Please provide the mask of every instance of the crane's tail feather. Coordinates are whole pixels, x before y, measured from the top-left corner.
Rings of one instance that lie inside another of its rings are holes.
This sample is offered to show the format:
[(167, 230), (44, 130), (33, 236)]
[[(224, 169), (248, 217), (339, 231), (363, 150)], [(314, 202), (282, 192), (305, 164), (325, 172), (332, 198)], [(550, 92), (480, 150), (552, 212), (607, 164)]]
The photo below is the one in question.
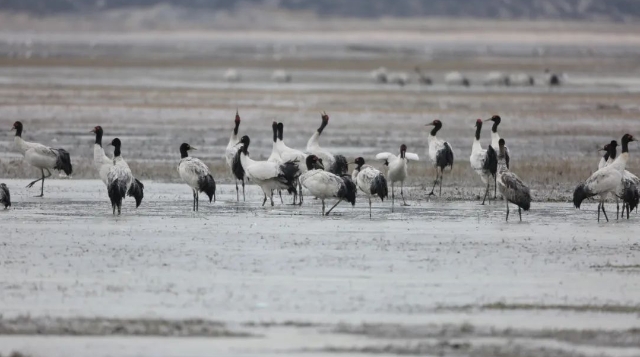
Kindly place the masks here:
[(278, 180), (287, 187), (287, 191), (290, 193), (297, 193), (296, 186), (297, 180), (301, 173), (298, 165), (296, 160), (292, 161), (288, 161), (280, 165), (280, 170), (281, 172), (278, 176)]
[(112, 207), (116, 207), (120, 210), (122, 203), (122, 201), (126, 194), (126, 186), (125, 182), (118, 179), (116, 179), (109, 183), (107, 188), (109, 197), (112, 205)]
[(0, 204), (4, 206), (5, 209), (11, 206), (10, 193), (8, 187), (4, 184), (0, 184)]
[(328, 171), (338, 176), (340, 176), (348, 173), (348, 163), (346, 157), (342, 155), (335, 155), (334, 157), (335, 161), (334, 162), (331, 166)]
[(136, 202), (136, 208), (138, 208), (141, 203), (144, 196), (144, 186), (139, 180), (134, 178), (134, 180), (129, 189), (127, 195), (130, 197), (134, 197), (134, 198)]
[(629, 210), (632, 211), (637, 208), (640, 201), (640, 192), (637, 186), (633, 184), (625, 184), (622, 200), (629, 205)]
[(580, 208), (582, 202), (586, 199), (592, 197), (596, 195), (596, 193), (593, 193), (584, 183), (579, 184), (574, 191), (573, 198), (573, 203), (576, 208)]
[(57, 159), (55, 164), (54, 169), (60, 171), (64, 171), (67, 176), (71, 175), (72, 171), (72, 166), (69, 153), (66, 150), (62, 149), (56, 149), (56, 155)]
[(388, 197), (388, 190), (386, 178), (382, 174), (378, 174), (373, 180), (371, 185), (370, 190), (373, 195), (378, 195), (383, 202), (384, 198)]
[(216, 189), (216, 184), (214, 179), (211, 174), (206, 174), (208, 175), (202, 176), (200, 177), (198, 181), (198, 186), (199, 192), (204, 192), (209, 198), (210, 203), (213, 199), (215, 195)]
[(486, 155), (486, 159), (484, 163), (483, 169), (490, 172), (492, 176), (495, 176), (497, 172), (498, 160), (496, 151), (493, 149), (491, 145), (489, 145), (487, 149)]
[(342, 175), (341, 178), (343, 180), (344, 184), (338, 192), (338, 198), (341, 198), (352, 204), (352, 206), (355, 206), (356, 201), (357, 187), (352, 180), (351, 176), (347, 175)]
[(239, 180), (243, 180), (245, 176), (245, 173), (240, 160), (241, 152), (242, 151), (238, 150), (234, 156), (232, 163), (232, 171), (235, 177)]

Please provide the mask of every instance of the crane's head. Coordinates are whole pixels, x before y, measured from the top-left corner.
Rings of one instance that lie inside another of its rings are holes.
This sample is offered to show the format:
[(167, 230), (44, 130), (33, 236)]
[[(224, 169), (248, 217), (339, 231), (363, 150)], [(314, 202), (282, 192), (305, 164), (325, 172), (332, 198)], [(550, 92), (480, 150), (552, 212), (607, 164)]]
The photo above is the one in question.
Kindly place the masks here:
[(407, 146), (404, 144), (403, 143), (400, 147), (400, 151), (401, 153), (405, 153), (407, 150)]
[(364, 158), (360, 157), (359, 157), (355, 159), (354, 164), (356, 164), (358, 168), (359, 168), (365, 164), (365, 162)]
[(103, 134), (103, 130), (101, 126), (97, 126), (93, 128), (90, 132), (97, 134)]
[(238, 110), (236, 110), (235, 121), (236, 124), (239, 124), (241, 120), (241, 118), (240, 118)]
[(313, 170), (315, 169), (320, 170), (324, 170), (324, 167), (322, 163), (322, 160), (320, 159), (315, 155), (308, 155), (306, 159), (306, 163), (308, 171), (309, 170)]
[(629, 134), (626, 134), (624, 135), (622, 140), (625, 141), (629, 142), (636, 141), (637, 141), (633, 136)]
[(328, 115), (324, 110), (321, 114), (321, 118), (323, 123), (328, 123), (329, 119), (329, 116)]
[(109, 145), (116, 147), (121, 147), (121, 142), (119, 138), (114, 138), (110, 144)]
[(603, 151), (608, 152), (610, 147), (610, 144), (605, 144), (603, 148), (598, 150), (599, 151)]
[(475, 127), (481, 127), (483, 123), (482, 120), (483, 119), (477, 119), (476, 122)]
[(242, 144), (245, 146), (243, 147), (248, 147), (250, 143), (250, 139), (249, 136), (245, 135), (239, 140), (238, 144)]
[(182, 143), (180, 147), (180, 151), (183, 152), (183, 151), (185, 152), (194, 150), (198, 150), (196, 148), (192, 147), (187, 143)]
[(610, 144), (608, 144), (610, 147), (615, 148), (619, 145), (618, 144), (616, 140), (612, 140)]
[(494, 122), (495, 124), (499, 124), (501, 121), (501, 117), (498, 115), (493, 115), (489, 120)]
[(13, 125), (11, 130), (16, 130), (21, 131), (23, 127), (23, 125), (20, 121), (16, 121)]
[(424, 126), (442, 126), (442, 124), (440, 120), (436, 119), (434, 120), (430, 123), (429, 123)]

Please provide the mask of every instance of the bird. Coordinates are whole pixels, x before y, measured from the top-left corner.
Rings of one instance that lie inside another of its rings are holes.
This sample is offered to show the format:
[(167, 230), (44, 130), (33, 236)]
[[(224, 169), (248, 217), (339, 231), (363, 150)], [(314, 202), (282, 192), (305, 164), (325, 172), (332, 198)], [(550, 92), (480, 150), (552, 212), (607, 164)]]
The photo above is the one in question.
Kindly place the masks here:
[(374, 82), (379, 83), (387, 83), (388, 81), (388, 73), (386, 68), (384, 67), (379, 67), (379, 68), (371, 72), (370, 75)]
[(109, 170), (107, 176), (107, 190), (112, 206), (114, 216), (117, 207), (118, 215), (121, 215), (121, 204), (126, 195), (134, 198), (136, 202), (136, 209), (141, 203), (143, 196), (143, 187), (142, 183), (135, 179), (128, 165), (121, 155), (121, 142), (119, 138), (114, 138), (111, 143), (114, 148), (114, 154), (113, 165)]
[(9, 189), (5, 183), (0, 183), (0, 204), (3, 205), (5, 210), (12, 205), (11, 204), (10, 193)]
[(98, 172), (100, 178), (106, 186), (108, 181), (107, 175), (110, 169), (114, 164), (113, 160), (106, 155), (102, 144), (103, 130), (101, 126), (96, 126), (91, 132), (95, 134), (94, 152), (93, 153), (94, 161), (94, 165)]
[[(442, 128), (442, 124), (440, 120), (437, 119), (425, 126), (434, 126), (428, 137), (428, 149), (427, 153), (434, 166), (436, 169), (436, 178), (433, 185), (432, 190), (429, 195), (435, 195), (434, 191), (436, 183), (440, 182), (440, 195), (441, 197), (442, 183), (444, 170), (448, 165), (451, 169), (453, 168), (454, 158), (453, 151), (449, 143), (436, 137), (437, 132)], [(441, 172), (437, 172), (439, 168)]]
[(477, 119), (475, 126), (476, 130), (472, 147), (470, 159), (471, 168), (479, 175), (486, 187), (484, 197), (482, 202), (483, 206), (489, 191), (490, 182), (493, 178), (495, 185), (498, 163), (497, 152), (495, 151), (490, 144), (486, 149), (482, 149), (480, 141), (480, 135), (483, 123), (481, 119)]
[(232, 83), (233, 82), (240, 82), (241, 80), (241, 76), (239, 72), (235, 69), (234, 68), (231, 68), (227, 69), (223, 76), (225, 81)]
[(279, 83), (288, 83), (292, 81), (292, 77), (290, 73), (287, 72), (283, 69), (278, 69), (273, 72), (272, 77), (273, 80)]
[[(311, 154), (306, 159), (307, 172), (303, 173), (299, 178), (300, 184), (310, 192), (312, 196), (319, 198), (322, 202), (322, 215), (327, 215), (341, 202), (345, 200), (354, 206), (356, 201), (357, 188), (349, 175), (339, 176), (325, 170), (319, 158), (315, 155)], [(325, 213), (325, 198), (338, 198), (338, 201)]]
[(565, 77), (563, 73), (563, 75), (559, 75), (555, 73), (553, 73), (547, 68), (544, 73), (545, 73), (545, 77), (546, 83), (550, 86), (560, 86), (562, 83), (562, 78)]
[(199, 211), (199, 193), (204, 192), (209, 198), (209, 202), (215, 201), (216, 183), (208, 167), (200, 160), (196, 158), (188, 156), (188, 151), (198, 150), (187, 143), (182, 143), (180, 149), (181, 159), (177, 167), (178, 172), (182, 180), (186, 182), (191, 188), (193, 192), (193, 211)]
[(628, 143), (636, 140), (631, 134), (626, 134), (621, 138), (622, 148), (622, 153), (614, 161), (593, 173), (587, 180), (578, 185), (574, 191), (573, 198), (573, 203), (576, 208), (580, 208), (582, 200), (599, 195), (598, 214), (598, 222), (600, 218), (601, 209), (607, 221), (609, 221), (603, 204), (610, 194), (617, 196), (624, 191), (623, 176), (629, 156), (628, 149)]
[(388, 180), (391, 184), (392, 210), (393, 211), (395, 197), (394, 190), (394, 186), (395, 182), (400, 182), (401, 188), (401, 195), (403, 202), (403, 206), (409, 206), (406, 202), (403, 193), (403, 185), (408, 175), (407, 172), (407, 160), (419, 161), (418, 154), (406, 152), (407, 147), (404, 143), (400, 147), (400, 155), (398, 156), (388, 152), (384, 152), (376, 155), (376, 160), (380, 160), (384, 161), (384, 165), (388, 166), (387, 176)]
[[(50, 169), (62, 171), (68, 176), (72, 174), (72, 166), (69, 153), (65, 149), (59, 148), (50, 148), (38, 143), (33, 143), (25, 141), (21, 137), (23, 129), (23, 125), (20, 121), (16, 121), (13, 125), (12, 130), (16, 130), (14, 142), (26, 161), (31, 165), (41, 170), (41, 178), (31, 182), (25, 187), (30, 188), (39, 181), (42, 181), (41, 186), (41, 193), (38, 197), (44, 197), (44, 183), (45, 179), (51, 176)], [(48, 171), (46, 177), (44, 171)]]
[(464, 86), (469, 87), (471, 83), (470, 82), (468, 78), (461, 73), (456, 71), (452, 72), (450, 72), (445, 75), (445, 83), (448, 85), (453, 85)]
[(320, 136), (327, 125), (329, 121), (329, 115), (324, 111), (321, 115), (321, 125), (308, 141), (306, 147), (306, 151), (311, 154), (316, 155), (322, 162), (326, 170), (340, 176), (348, 173), (348, 166), (347, 159), (341, 155), (334, 155), (320, 146), (319, 141)]
[[(277, 148), (278, 136), (278, 129), (277, 122), (273, 121), (272, 125), (273, 137), (272, 150), (270, 155), (268, 159), (266, 160), (269, 162), (277, 163), (281, 163), (281, 158)], [(283, 203), (281, 190), (279, 188), (278, 193), (278, 194), (281, 200), (281, 203)]]
[(483, 81), (483, 85), (488, 86), (509, 86), (510, 84), (510, 78), (505, 73), (496, 71), (492, 71), (494, 72), (489, 72), (485, 77)]
[(369, 165), (365, 165), (365, 160), (361, 157), (357, 157), (353, 163), (357, 166), (352, 173), (352, 180), (361, 191), (369, 198), (370, 218), (372, 217), (371, 208), (372, 203), (371, 201), (371, 197), (378, 196), (383, 202), (388, 196), (388, 191), (387, 182), (385, 176), (378, 170)]
[(246, 135), (240, 139), (241, 147), (240, 146), (241, 162), (247, 178), (252, 182), (259, 186), (263, 190), (264, 198), (262, 206), (266, 204), (268, 194), (270, 197), (272, 207), (274, 205), (273, 198), (273, 191), (278, 189), (283, 190), (285, 189), (291, 192), (296, 192), (296, 185), (300, 172), (297, 161), (284, 161), (280, 163), (265, 161), (255, 161), (250, 158), (248, 150), (250, 143), (250, 137)]
[[(493, 121), (491, 136), (491, 146), (497, 153), (499, 149), (499, 144), (500, 136), (497, 130), (499, 125), (501, 122), (501, 117), (498, 115), (494, 115), (488, 120)], [(509, 148), (505, 145), (505, 155), (506, 167), (510, 169), (510, 153)], [(497, 185), (494, 188), (494, 200), (497, 196)]]
[[(627, 211), (627, 219), (629, 219), (629, 212), (634, 210), (638, 205), (638, 197), (640, 193), (637, 188), (640, 187), (640, 180), (637, 176), (625, 169), (622, 176), (622, 184), (615, 196), (616, 196), (617, 220), (619, 213), (619, 199), (623, 200), (622, 214), (624, 219), (624, 212)], [(605, 145), (604, 149), (606, 152), (599, 164), (599, 168), (605, 167), (613, 162), (617, 155), (617, 141), (613, 140), (610, 143)]]
[(530, 209), (531, 199), (530, 189), (526, 186), (516, 174), (510, 171), (506, 164), (506, 152), (504, 139), (500, 139), (499, 142), (498, 163), (497, 180), (497, 184), (506, 204), (506, 221), (508, 221), (509, 211), (509, 203), (517, 204), (520, 220), (522, 222), (521, 214), (521, 210), (527, 211)]
[(238, 140), (238, 132), (241, 121), (238, 111), (236, 109), (236, 113), (234, 121), (234, 128), (232, 132), (227, 146), (225, 152), (225, 157), (227, 165), (229, 168), (231, 173), (235, 178), (237, 200), (239, 203), (239, 192), (238, 181), (240, 181), (242, 185), (243, 197), (243, 201), (246, 201), (245, 196), (245, 175), (240, 162), (239, 149), (237, 146)]
[[(306, 162), (307, 155), (301, 151), (291, 148), (286, 145), (283, 140), (283, 134), (284, 126), (281, 122), (277, 124), (278, 132), (278, 140), (276, 146), (282, 162), (293, 162), (297, 163), (298, 168), (300, 171), (299, 175), (307, 171), (306, 165), (299, 165), (302, 163)], [(298, 190), (293, 191), (294, 193), (294, 204), (296, 203), (296, 199), (299, 194), (299, 204), (301, 205), (303, 201), (303, 197), (301, 187), (298, 182)]]
[(409, 83), (409, 77), (407, 73), (403, 72), (393, 72), (389, 74), (388, 78), (388, 82), (391, 83), (399, 85), (401, 87)]
[(535, 85), (535, 81), (534, 77), (526, 73), (513, 73), (515, 74), (510, 74), (508, 78), (509, 80), (509, 84), (512, 86), (531, 86)]
[(418, 80), (420, 84), (425, 85), (432, 85), (432, 79), (421, 71), (420, 67), (416, 66), (415, 69), (414, 69), (418, 76)]

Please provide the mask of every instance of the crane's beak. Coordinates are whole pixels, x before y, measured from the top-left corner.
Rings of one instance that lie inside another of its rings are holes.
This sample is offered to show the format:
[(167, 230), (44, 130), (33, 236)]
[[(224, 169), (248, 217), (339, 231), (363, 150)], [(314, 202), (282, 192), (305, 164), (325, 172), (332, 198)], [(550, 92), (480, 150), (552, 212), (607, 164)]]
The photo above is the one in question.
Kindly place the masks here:
[(430, 123), (426, 124), (424, 125), (426, 126), (433, 126), (436, 124)]
[(193, 147), (191, 147), (190, 146), (189, 151), (194, 150), (192, 151), (197, 151), (197, 148)]

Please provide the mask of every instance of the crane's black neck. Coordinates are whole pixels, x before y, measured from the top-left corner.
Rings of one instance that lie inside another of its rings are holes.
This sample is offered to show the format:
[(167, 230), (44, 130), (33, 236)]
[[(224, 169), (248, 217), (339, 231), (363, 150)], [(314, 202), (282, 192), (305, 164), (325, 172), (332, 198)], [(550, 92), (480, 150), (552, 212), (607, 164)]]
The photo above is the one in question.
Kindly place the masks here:
[(323, 120), (320, 127), (319, 127), (317, 131), (318, 131), (318, 134), (322, 134), (322, 132), (328, 123), (328, 121)]
[[(314, 158), (312, 155), (308, 155), (306, 159), (306, 165), (308, 170), (313, 170), (315, 169), (315, 165)], [(316, 159), (317, 161), (317, 158)]]
[(608, 161), (608, 160), (610, 156), (609, 150), (610, 152), (611, 150), (611, 148), (608, 148), (608, 149), (605, 153), (603, 157), (603, 158), (605, 162)]
[(615, 159), (617, 155), (617, 151), (615, 146), (610, 146), (608, 152), (607, 152), (605, 160), (608, 160), (610, 157), (613, 161)]
[(475, 136), (476, 140), (480, 140), (480, 136), (482, 125), (482, 123), (477, 123), (476, 127), (476, 131)]
[(492, 126), (492, 131), (493, 133), (497, 133), (497, 130), (500, 123), (500, 120), (494, 120), (494, 122)]
[(278, 129), (276, 125), (274, 125), (273, 128), (273, 141), (274, 143), (277, 142), (278, 136)]
[(98, 146), (102, 147), (102, 140), (103, 132), (99, 130), (95, 132), (95, 144), (100, 145)]
[(431, 130), (430, 135), (432, 136), (436, 136), (437, 132), (442, 128), (442, 123), (439, 122), (434, 124), (434, 128)]
[(17, 137), (21, 137), (22, 131), (23, 130), (22, 126), (18, 126), (16, 129), (16, 133), (15, 136)]
[(403, 160), (405, 157), (405, 153), (407, 152), (403, 151), (400, 151), (400, 156)]
[(118, 146), (114, 146), (114, 158), (119, 157), (121, 154), (121, 150), (119, 144)]
[(183, 159), (187, 157), (188, 157), (188, 150), (186, 148), (182, 148), (181, 146), (180, 151), (182, 160)]
[(235, 124), (233, 132), (235, 136), (236, 135), (237, 137), (239, 129), (240, 121), (236, 121)]
[(622, 148), (621, 152), (624, 153), (628, 153), (628, 145), (629, 141), (627, 137), (625, 135), (621, 141)]
[(278, 139), (282, 141), (283, 139), (283, 129), (284, 131), (282, 123), (279, 123), (277, 127), (278, 129)]

